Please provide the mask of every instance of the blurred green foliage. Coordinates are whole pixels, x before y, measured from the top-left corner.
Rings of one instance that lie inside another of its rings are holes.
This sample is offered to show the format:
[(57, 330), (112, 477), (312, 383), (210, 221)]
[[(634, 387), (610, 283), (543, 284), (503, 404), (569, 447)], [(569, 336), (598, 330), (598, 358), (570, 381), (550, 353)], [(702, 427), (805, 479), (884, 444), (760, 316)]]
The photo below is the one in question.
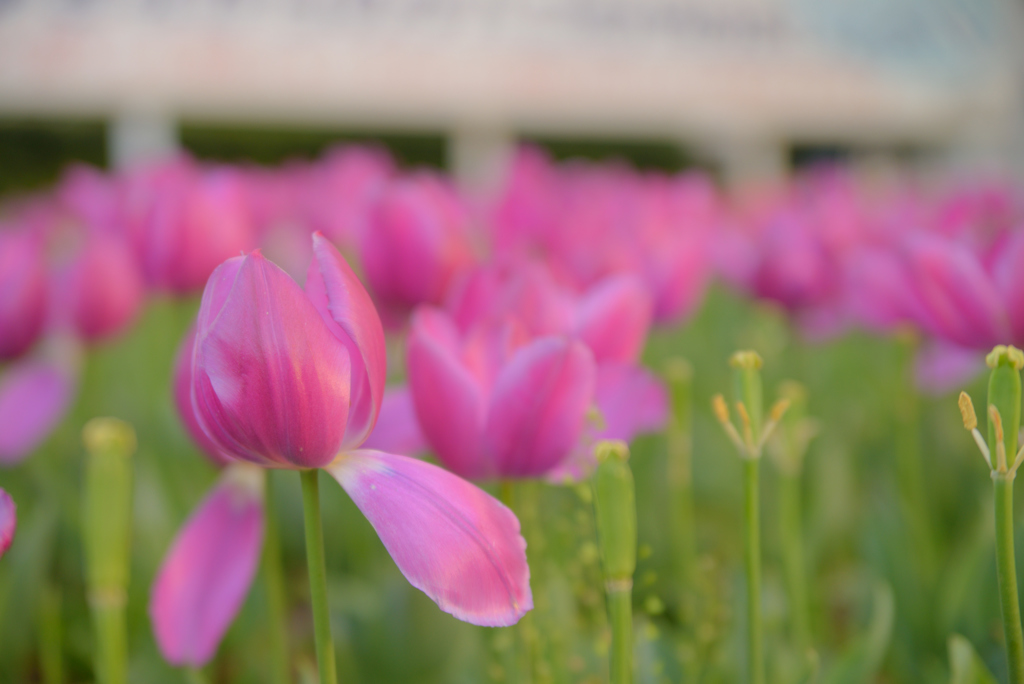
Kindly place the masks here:
[[(694, 366), (694, 465), (699, 565), (684, 603), (674, 601), (681, 579), (672, 575), (664, 437), (646, 436), (634, 442), (631, 463), (636, 474), (640, 553), (634, 593), (638, 682), (733, 682), (743, 680), (740, 463), (709, 412), (710, 395), (730, 386), (729, 354), (736, 348), (757, 348), (764, 357), (765, 394), (772, 399), (781, 380), (795, 378), (808, 387), (808, 413), (821, 423), (821, 434), (810, 446), (804, 478), (804, 524), (815, 655), (797, 652), (791, 645), (777, 525), (776, 473), (770, 459), (763, 468), (764, 602), (770, 682), (810, 681), (816, 669), (824, 682), (948, 682), (947, 641), (952, 633), (964, 634), (1000, 681), (1006, 681), (994, 574), (989, 477), (960, 423), (954, 396), (918, 399), (927, 509), (939, 564), (923, 572), (910, 551), (916, 548), (900, 502), (894, 463), (901, 402), (906, 401), (903, 342), (854, 333), (818, 345), (800, 341), (779, 311), (715, 289), (698, 315), (681, 329), (654, 333), (644, 358), (655, 369), (668, 354), (685, 355)], [(198, 302), (153, 301), (134, 331), (120, 341), (90, 351), (76, 407), (38, 453), (16, 468), (0, 471), (0, 483), (19, 503), (20, 524), (15, 544), (0, 566), (0, 681), (38, 682), (43, 653), (35, 626), (54, 586), (60, 591), (63, 665), (69, 681), (90, 681), (92, 639), (85, 602), (79, 510), (83, 474), (80, 429), (91, 416), (112, 415), (132, 422), (138, 433), (129, 618), (132, 681), (153, 683), (185, 681), (156, 652), (147, 615), (148, 593), (154, 574), (177, 529), (211, 485), (217, 474), (189, 442), (176, 417), (169, 392), (173, 352)], [(527, 540), (537, 609), (516, 628), (493, 630), (465, 625), (444, 614), (402, 578), (369, 525), (340, 489), (327, 478), (322, 482), (330, 597), (342, 682), (604, 682), (609, 642), (591, 492), (587, 484), (563, 487), (525, 481), (515, 488), (515, 503)], [(298, 476), (290, 472), (271, 472), (282, 538), (292, 652), (296, 666), (313, 663)], [(261, 682), (268, 668), (267, 606), (259, 578), (209, 672), (213, 682)], [(985, 385), (981, 379), (967, 389), (980, 398)]]

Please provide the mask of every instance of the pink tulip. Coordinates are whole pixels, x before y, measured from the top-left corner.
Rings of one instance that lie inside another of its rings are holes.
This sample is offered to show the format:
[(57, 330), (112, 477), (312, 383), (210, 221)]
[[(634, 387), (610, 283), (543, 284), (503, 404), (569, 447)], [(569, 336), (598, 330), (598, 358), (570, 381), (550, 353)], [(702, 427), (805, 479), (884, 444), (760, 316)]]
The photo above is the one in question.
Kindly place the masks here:
[(245, 599), (257, 570), (262, 545), (264, 524), (263, 509), (264, 472), (255, 466), (237, 463), (226, 467), (215, 487), (191, 516), (175, 539), (163, 562), (153, 585), (149, 610), (157, 643), (165, 659), (174, 665), (201, 667), (209, 661)]
[(395, 172), (393, 162), (387, 152), (373, 147), (346, 145), (330, 150), (304, 174), (298, 192), (299, 209), (304, 223), (313, 230), (322, 232), (332, 243), (348, 248), (366, 231), (373, 207), (384, 188)]
[(511, 477), (536, 477), (548, 472), (568, 456), (580, 437), (586, 412), (592, 400), (596, 372), (592, 352), (583, 344), (563, 336), (548, 336), (530, 340), (514, 322), (503, 326), (480, 326), (462, 335), (448, 315), (438, 310), (424, 308), (415, 312), (407, 350), (409, 383), (422, 431), (441, 461), (457, 474), (472, 478)]
[(143, 173), (138, 171), (139, 178), (128, 180), (130, 188), (126, 193), (138, 198), (133, 233), (140, 256), (142, 268), (149, 283), (157, 288), (176, 293), (188, 293), (201, 287), (216, 266), (228, 258), (253, 247), (255, 240), (253, 218), (248, 209), (246, 189), (242, 175), (227, 169), (200, 170), (183, 161)]
[(199, 313), (193, 365), (193, 402), (199, 424), (218, 448), (233, 457), (269, 467), (314, 468), (326, 466), (340, 451), (360, 445), (373, 428), (383, 395), (386, 362), (383, 330), (366, 293), (339, 253), (317, 233), (305, 293), (288, 275), (257, 252), (228, 260), (211, 275)]
[(282, 271), (257, 253), (228, 260), (212, 273), (199, 311), (192, 369), (192, 401), (198, 423), (216, 447), (233, 458), (277, 468), (327, 468), (369, 519), (405, 576), (447, 612), (477, 624), (510, 625), (533, 607), (523, 541), (515, 516), (492, 497), (436, 467), (410, 458), (357, 449), (372, 432), (383, 402), (386, 361), (383, 330), (368, 295), (338, 251), (319, 234), (313, 234), (313, 257), (304, 291)]
[(35, 359), (26, 359), (6, 368), (0, 376), (0, 465), (15, 465), (33, 452), (55, 427), (69, 407), (73, 394), (74, 382), (66, 371), (58, 365)]
[(53, 301), (58, 319), (65, 320), (82, 339), (93, 342), (121, 333), (136, 317), (143, 303), (144, 283), (133, 254), (119, 237), (97, 233), (87, 236), (84, 246), (56, 278)]
[(0, 488), (0, 558), (9, 549), (12, 543), (16, 528), (16, 506), (13, 500), (7, 492)]
[(393, 181), (386, 186), (373, 211), (360, 243), (362, 262), (370, 288), (381, 307), (397, 318), (406, 314), (417, 304), (441, 304), (455, 275), (475, 262), (467, 228), (467, 215), (454, 191), (437, 176), (422, 173), (417, 175)]
[(38, 339), (47, 317), (47, 282), (41, 242), (34, 236), (26, 231), (0, 230), (0, 360), (12, 359), (26, 352)]

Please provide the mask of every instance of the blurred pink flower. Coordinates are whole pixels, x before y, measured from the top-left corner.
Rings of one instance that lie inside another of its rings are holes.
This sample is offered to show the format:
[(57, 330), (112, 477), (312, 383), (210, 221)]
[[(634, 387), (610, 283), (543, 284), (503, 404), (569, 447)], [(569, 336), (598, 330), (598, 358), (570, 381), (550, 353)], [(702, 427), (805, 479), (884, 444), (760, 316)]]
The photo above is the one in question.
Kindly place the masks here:
[(402, 320), (418, 304), (441, 304), (456, 274), (474, 264), (476, 260), (468, 231), (468, 215), (454, 189), (436, 174), (420, 173), (392, 181), (385, 186), (372, 212), (359, 242), (362, 264), (370, 289), (387, 318)]
[(52, 299), (55, 317), (59, 325), (66, 324), (83, 340), (96, 341), (119, 334), (134, 321), (142, 306), (145, 293), (143, 280), (134, 256), (125, 242), (114, 234), (89, 233), (85, 238), (85, 242), (69, 263), (59, 269), (54, 279)]
[(642, 280), (631, 274), (614, 275), (601, 279), (579, 294), (557, 282), (542, 264), (522, 261), (508, 263), (501, 267), (482, 267), (467, 273), (454, 288), (446, 306), (460, 330), (464, 331), (481, 322), (498, 323), (510, 317), (515, 318), (530, 337), (564, 334), (577, 338), (589, 347), (597, 363), (636, 361), (643, 348), (652, 320), (652, 299)]
[(35, 343), (42, 331), (48, 315), (47, 282), (46, 268), (41, 241), (34, 235), (26, 230), (0, 228), (0, 360), (12, 359), (24, 353)]
[(74, 394), (75, 382), (72, 376), (63, 365), (36, 358), (26, 358), (6, 367), (0, 375), (0, 465), (14, 465), (26, 458), (54, 429), (69, 407)]
[(213, 269), (224, 260), (254, 246), (256, 239), (253, 218), (250, 213), (243, 174), (229, 168), (198, 168), (184, 158), (157, 167), (136, 171), (123, 181), (129, 232), (138, 251), (142, 269), (148, 282), (155, 288), (181, 294), (192, 292), (203, 286)]
[(16, 514), (16, 506), (13, 500), (7, 492), (0, 488), (0, 558), (9, 549), (13, 541), (17, 523)]

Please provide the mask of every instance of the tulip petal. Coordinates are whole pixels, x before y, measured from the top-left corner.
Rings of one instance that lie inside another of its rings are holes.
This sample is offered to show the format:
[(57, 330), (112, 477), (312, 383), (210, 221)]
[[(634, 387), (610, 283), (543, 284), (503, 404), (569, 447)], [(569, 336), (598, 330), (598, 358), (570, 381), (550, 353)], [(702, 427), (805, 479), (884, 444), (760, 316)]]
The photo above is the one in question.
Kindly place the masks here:
[(614, 439), (629, 442), (638, 434), (663, 430), (668, 414), (668, 401), (665, 388), (655, 375), (643, 367), (627, 364), (606, 364), (598, 367), (595, 395), (595, 400), (604, 420), (605, 428), (597, 435), (601, 439)]
[(641, 281), (635, 276), (623, 275), (605, 279), (589, 291), (579, 302), (576, 317), (576, 334), (592, 350), (596, 362), (635, 362), (642, 350), (652, 318), (652, 298)]
[(456, 355), (456, 337), (451, 325), (445, 316), (437, 311), (421, 309), (414, 315), (408, 343), (407, 360), (409, 385), (420, 427), (428, 442), (444, 465), (463, 477), (482, 477), (492, 473), (482, 456), (482, 436), (486, 409), (482, 391), (476, 379), (459, 361)]
[(56, 365), (36, 360), (25, 360), (9, 367), (0, 378), (0, 464), (11, 465), (18, 463), (35, 449), (57, 425), (69, 407), (75, 384), (66, 371)]
[(428, 451), (429, 447), (419, 425), (411, 392), (407, 386), (387, 388), (375, 428), (364, 444), (364, 448), (409, 456), (416, 456)]
[(596, 464), (593, 447), (598, 440), (612, 439), (630, 442), (637, 434), (660, 431), (668, 418), (668, 400), (666, 390), (656, 376), (645, 368), (629, 364), (606, 364), (598, 367), (595, 400), (602, 419), (602, 426), (588, 424), (570, 456), (545, 474), (545, 479), (553, 483), (575, 482), (590, 476)]
[(466, 622), (487, 626), (506, 626), (516, 623), (533, 605), (525, 547), (518, 520), (510, 510), (479, 488), (440, 468), (415, 459), (367, 450), (358, 450), (345, 454), (327, 468), (366, 516), (405, 577), (437, 603), (441, 609)]
[(964, 247), (935, 239), (922, 239), (911, 245), (909, 256), (919, 294), (934, 324), (933, 332), (958, 345), (981, 348), (988, 347), (1006, 338), (1009, 322), (994, 283), (985, 272), (977, 258)]
[(586, 412), (593, 399), (596, 371), (592, 353), (582, 343), (559, 337), (544, 337), (519, 349), (499, 375), (495, 383), (488, 412), (486, 432), (488, 451), (494, 461), (496, 472), (510, 477), (532, 477), (542, 475), (567, 457), (579, 439)]
[(16, 529), (16, 506), (13, 500), (7, 492), (0, 488), (0, 558), (10, 548)]
[(202, 429), (196, 417), (192, 401), (192, 369), (196, 332), (194, 325), (186, 333), (176, 354), (172, 381), (175, 405), (180, 419), (188, 434), (205, 455), (218, 465), (225, 465), (232, 460), (228, 455), (224, 454)]
[(188, 520), (174, 541), (156, 577), (150, 601), (150, 614), (157, 643), (165, 659), (175, 665), (201, 667), (212, 658), (223, 636), (245, 599), (257, 570), (263, 539), (263, 472), (256, 467), (246, 464), (233, 464), (226, 469), (215, 487)]
[(313, 235), (314, 258), (310, 265), (306, 286), (307, 295), (336, 336), (346, 344), (352, 360), (352, 393), (349, 423), (342, 448), (351, 448), (362, 444), (372, 431), (383, 400), (386, 378), (386, 345), (381, 321), (366, 290), (337, 249), (318, 232)]
[[(285, 272), (255, 252), (234, 266), (229, 260), (212, 274), (201, 305), (193, 363), (193, 405), (202, 430), (224, 451), (234, 457), (270, 467), (309, 468), (325, 466), (341, 449), (349, 409), (350, 387), (350, 359), (346, 347), (336, 339), (303, 291)], [(223, 294), (228, 266), (236, 272), (228, 294)], [(222, 301), (219, 313), (211, 311)]]

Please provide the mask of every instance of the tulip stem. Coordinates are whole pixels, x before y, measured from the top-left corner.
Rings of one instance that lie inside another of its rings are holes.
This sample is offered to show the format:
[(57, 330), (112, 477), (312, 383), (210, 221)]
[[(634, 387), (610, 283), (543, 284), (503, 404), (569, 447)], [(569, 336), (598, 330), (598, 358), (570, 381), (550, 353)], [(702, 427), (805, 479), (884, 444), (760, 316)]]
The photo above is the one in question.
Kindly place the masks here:
[[(290, 684), (291, 679), (288, 650), (286, 618), (286, 600), (284, 587), (278, 526), (271, 484), (274, 477), (268, 477), (265, 507), (265, 517), (266, 521), (263, 563), (264, 577), (269, 616), (271, 673), (270, 681), (280, 684)], [(274, 475), (272, 470), (269, 475)]]
[(753, 684), (764, 684), (764, 664), (763, 635), (761, 615), (761, 572), (759, 502), (759, 459), (747, 459), (743, 461), (744, 481), (744, 557), (747, 580), (747, 598), (749, 681)]
[(59, 588), (49, 581), (43, 586), (40, 599), (39, 614), (40, 661), (42, 676), (42, 681), (46, 684), (61, 684), (64, 680), (62, 654), (61, 594)]
[(337, 679), (335, 655), (331, 632), (326, 580), (326, 567), (324, 554), (323, 537), (319, 492), (319, 471), (315, 469), (299, 471), (302, 485), (306, 548), (318, 667), (321, 684), (336, 684)]
[(632, 680), (632, 595), (631, 588), (608, 589), (607, 597), (612, 640), (610, 663), (610, 684), (630, 684)]
[(995, 502), (997, 572), (1008, 664), (1011, 684), (1024, 684), (1024, 635), (1022, 631), (1015, 564), (1013, 521), (1013, 484), (1015, 476), (993, 471)]
[(794, 641), (802, 651), (810, 646), (810, 630), (809, 607), (802, 535), (802, 512), (800, 486), (800, 471), (779, 473), (779, 529), (781, 541), (783, 562), (790, 603), (791, 620)]
[(207, 679), (201, 668), (195, 667), (187, 667), (185, 670), (186, 680), (187, 684), (207, 684)]
[(688, 592), (692, 590), (693, 572), (697, 552), (695, 531), (692, 462), (693, 441), (692, 434), (692, 366), (682, 358), (671, 358), (666, 366), (665, 375), (670, 388), (671, 408), (666, 435), (667, 457), (667, 468), (666, 479), (670, 497), (673, 565), (679, 582), (677, 589), (677, 607), (688, 621), (686, 602)]

